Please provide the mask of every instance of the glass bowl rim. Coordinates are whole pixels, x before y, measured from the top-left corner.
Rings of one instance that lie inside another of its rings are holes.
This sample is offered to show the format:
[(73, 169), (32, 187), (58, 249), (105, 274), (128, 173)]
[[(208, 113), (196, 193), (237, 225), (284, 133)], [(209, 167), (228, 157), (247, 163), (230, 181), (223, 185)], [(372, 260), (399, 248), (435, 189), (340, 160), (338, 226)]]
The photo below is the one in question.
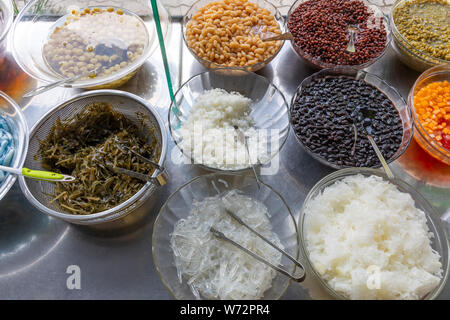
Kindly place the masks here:
[[(394, 38), (398, 38), (400, 43), (409, 53), (413, 55), (413, 57), (425, 63), (436, 65), (448, 64), (450, 61), (439, 59), (441, 58), (436, 58), (422, 51), (414, 46), (406, 39), (404, 37), (399, 31), (396, 25), (394, 17), (394, 11), (401, 5), (405, 4), (408, 0), (395, 0), (397, 1), (393, 4), (389, 13), (389, 17), (391, 22), (392, 33), (394, 34)], [(412, 50), (405, 46), (406, 43)], [(417, 51), (415, 53), (413, 50)]]
[[(206, 1), (204, 0), (196, 0), (189, 8), (187, 12), (183, 15), (182, 22), (182, 35), (184, 44), (195, 58), (197, 60), (204, 66), (207, 65), (212, 65), (212, 67), (207, 69), (211, 70), (215, 69), (226, 68), (233, 68), (242, 70), (247, 71), (253, 70), (257, 71), (263, 68), (275, 58), (281, 50), (284, 45), (285, 40), (277, 40), (282, 42), (278, 49), (275, 53), (265, 60), (251, 65), (227, 67), (226, 65), (221, 65), (211, 61), (205, 59), (201, 57), (192, 49), (190, 47), (187, 42), (185, 31), (189, 14), (199, 2)], [(262, 2), (272, 7), (275, 11), (274, 19), (277, 21), (282, 33), (286, 30), (285, 28), (286, 22), (283, 16), (278, 9), (274, 4), (267, 0), (248, 0), (251, 1), (256, 1), (253, 3)], [(281, 18), (279, 22), (275, 17), (278, 13)], [(205, 0), (210, 3), (218, 1), (216, 0)]]
[[(425, 129), (419, 119), (417, 114), (415, 110), (414, 101), (414, 93), (419, 85), (429, 79), (437, 75), (444, 74), (450, 77), (450, 62), (449, 64), (437, 65), (424, 71), (416, 80), (411, 88), (408, 98), (408, 104), (413, 113), (414, 121), (414, 125), (417, 129), (417, 133), (423, 135), (428, 144), (436, 151), (446, 159), (450, 160), (450, 151), (439, 145), (429, 134)], [(438, 70), (442, 68), (447, 68), (443, 70)]]
[[(177, 89), (171, 102), (168, 113), (168, 123), (170, 135), (175, 144), (180, 152), (191, 161), (192, 164), (208, 171), (239, 174), (252, 169), (252, 166), (239, 169), (224, 169), (213, 167), (211, 167), (201, 163), (196, 163), (194, 158), (190, 155), (186, 154), (177, 141), (174, 136), (171, 120), (175, 102), (177, 96), (187, 84), (197, 77), (200, 77), (209, 73), (217, 73), (221, 71), (242, 72), (264, 80), (268, 85), (276, 90), (282, 97), (288, 117), (288, 122), (290, 123), (289, 106), (282, 91), (271, 81), (265, 77), (250, 71), (241, 68), (231, 67), (220, 67), (218, 68), (210, 69), (192, 76), (187, 80)], [(253, 166), (255, 168), (269, 163), (280, 153), (288, 138), (291, 124), (288, 124), (286, 134), (279, 146), (278, 150), (271, 155), (270, 160), (264, 163), (259, 162)]]
[[(293, 127), (291, 112), (299, 92), (305, 84), (306, 82), (311, 80), (315, 77), (320, 76), (325, 73), (332, 72), (337, 74), (333, 76), (349, 76), (344, 72), (355, 72), (357, 77), (360, 74), (373, 77), (382, 84), (392, 90), (396, 94), (400, 101), (406, 109), (411, 120), (411, 134), (402, 151), (396, 156), (385, 160), (388, 164), (392, 163), (404, 154), (411, 142), (414, 134), (414, 119), (411, 108), (397, 89), (385, 81), (380, 77), (374, 74), (361, 69), (347, 66), (338, 66), (333, 68), (322, 69), (303, 79), (299, 85), (295, 90), (291, 100), (289, 110), (290, 123)], [(293, 128), (294, 135), (296, 139), (308, 154), (323, 164), (331, 168), (338, 170), (348, 168), (359, 168), (355, 167), (342, 165), (342, 166), (332, 163), (313, 152), (307, 147), (297, 135)], [(363, 79), (365, 83), (375, 88), (389, 98), (389, 99), (398, 112), (398, 103), (394, 103), (385, 91), (370, 83)], [(380, 162), (376, 167), (371, 167), (374, 169), (379, 168), (382, 166)], [(404, 134), (403, 127), (402, 129)], [(353, 76), (351, 76), (353, 80)]]
[[(131, 74), (140, 68), (156, 50), (158, 47), (153, 48), (148, 44), (141, 56), (130, 65), (120, 69), (110, 75), (89, 80), (77, 81), (65, 84), (71, 88), (94, 88), (100, 86), (109, 84), (119, 80)], [(56, 76), (51, 80), (42, 77), (41, 72), (36, 72), (32, 70), (22, 61), (20, 51), (16, 46), (15, 41), (11, 41), (11, 50), (15, 60), (22, 70), (23, 70), (34, 79), (43, 82), (44, 84), (48, 84), (65, 79), (62, 77), (56, 77), (57, 73), (52, 70), (46, 64), (46, 68)], [(21, 22), (22, 18), (26, 15), (31, 7), (41, 0), (30, 0), (17, 15), (12, 25), (11, 38), (15, 38), (16, 29)], [(129, 10), (116, 6), (112, 6), (116, 9), (120, 9), (131, 13), (143, 23), (149, 36), (151, 35), (151, 30), (137, 14)], [(87, 7), (110, 7), (107, 5), (90, 5)], [(166, 36), (169, 31), (169, 27), (164, 31)]]
[[(153, 225), (152, 238), (152, 252), (153, 262), (158, 275), (164, 287), (175, 300), (180, 300), (169, 287), (169, 286), (163, 278), (162, 273), (163, 273), (159, 266), (157, 257), (154, 250), (156, 238), (157, 230), (156, 226), (158, 225), (171, 199), (183, 189), (201, 179), (206, 179), (219, 176), (242, 177), (253, 180), (256, 184), (257, 182), (253, 176), (229, 172), (215, 172), (197, 176), (196, 176), (180, 186), (169, 196), (160, 209)], [(258, 182), (262, 184), (266, 187), (278, 197), (284, 205), (287, 211), (293, 225), (293, 230), (295, 230), (296, 240), (296, 252), (294, 257), (297, 261), (301, 256), (300, 234), (298, 225), (294, 215), (290, 207), (283, 196), (274, 188), (262, 181)], [(277, 299), (280, 299), (287, 291), (292, 281), (287, 279), (287, 284), (286, 286), (279, 295)]]
[[(305, 52), (300, 46), (295, 43), (294, 39), (290, 40), (291, 44), (293, 48), (295, 52), (296, 48), (301, 51), (305, 55), (301, 56), (296, 52), (298, 56), (303, 59), (307, 62), (314, 65), (316, 68), (325, 69), (329, 69), (337, 67), (354, 68), (363, 69), (373, 64), (382, 58), (386, 53), (390, 45), (392, 38), (392, 30), (390, 20), (388, 15), (382, 11), (378, 5), (371, 3), (367, 0), (355, 0), (363, 3), (370, 8), (375, 7), (378, 12), (382, 14), (382, 18), (383, 20), (386, 33), (386, 42), (382, 51), (377, 56), (370, 60), (362, 64), (350, 65), (343, 65), (320, 62), (319, 65), (316, 58)], [(285, 30), (290, 31), (288, 26), (291, 15), (295, 10), (293, 9), (301, 2), (306, 2), (309, 0), (296, 0), (290, 7), (286, 19), (286, 25)]]
[[(67, 106), (76, 101), (90, 97), (94, 97), (98, 95), (103, 96), (113, 95), (127, 98), (136, 101), (147, 108), (153, 115), (158, 123), (161, 133), (161, 153), (158, 165), (163, 166), (166, 159), (168, 145), (166, 128), (163, 121), (155, 107), (139, 96), (123, 91), (111, 89), (103, 89), (101, 90), (93, 90), (80, 93), (58, 104), (43, 115), (34, 125), (30, 131), (30, 136), (33, 136), (42, 125), (53, 115)], [(19, 176), (19, 180), (20, 186), (25, 196), (37, 209), (46, 214), (56, 218), (75, 223), (82, 223), (110, 217), (124, 210), (141, 199), (152, 186), (152, 183), (148, 182), (143, 185), (141, 189), (130, 198), (116, 206), (107, 210), (87, 215), (76, 215), (68, 213), (63, 213), (56, 211), (41, 203), (31, 192), (23, 176)], [(156, 177), (156, 171), (151, 175)]]
[(9, 31), (13, 23), (14, 18), (14, 14), (12, 2), (12, 1), (7, 0), (9, 1), (1, 1), (0, 8), (0, 10), (5, 12), (6, 20), (5, 18), (4, 24), (6, 27), (1, 31), (0, 36), (0, 42), (9, 36), (8, 35)]
[[(18, 104), (8, 95), (4, 92), (0, 90), (0, 98), (5, 100), (8, 105), (11, 106), (18, 117), (18, 122), (20, 126), (23, 131), (23, 135), (18, 135), (19, 142), (19, 146), (16, 146), (15, 155), (19, 155), (18, 156), (16, 161), (17, 165), (12, 167), (16, 169), (21, 169), (25, 161), (28, 150), (29, 138), (29, 130), (27, 122), (24, 114), (22, 110)], [(2, 182), (0, 184), (0, 201), (9, 191), (18, 178), (16, 174), (8, 174), (7, 178)], [(22, 148), (19, 150), (20, 143), (22, 143)], [(1, 116), (1, 108), (0, 110), (0, 118)]]
[[(306, 216), (305, 212), (306, 204), (310, 202), (314, 194), (323, 190), (325, 183), (332, 184), (348, 176), (360, 174), (365, 175), (376, 175), (391, 183), (398, 188), (399, 184), (406, 189), (413, 190), (417, 195), (417, 200), (421, 203), (423, 203), (432, 210), (425, 212), (424, 210), (425, 215), (432, 220), (434, 226), (437, 232), (442, 232), (443, 238), (439, 233), (438, 235), (444, 250), (447, 254), (447, 267), (443, 272), (443, 276), (438, 286), (432, 291), (425, 296), (426, 299), (431, 292), (433, 294), (428, 299), (433, 299), (437, 298), (444, 288), (450, 272), (450, 267), (449, 240), (447, 232), (439, 215), (429, 201), (415, 188), (400, 178), (395, 177), (393, 180), (389, 178), (384, 171), (378, 169), (368, 168), (358, 168), (346, 168), (338, 170), (327, 175), (318, 181), (311, 189), (308, 193), (301, 207), (298, 220), (300, 240), (300, 244), (306, 264), (311, 268), (312, 272), (320, 284), (332, 295), (336, 298), (342, 300), (349, 300), (349, 298), (339, 293), (328, 285), (327, 281), (323, 279), (319, 272), (316, 269), (309, 256), (309, 251), (307, 248), (304, 227), (305, 225), (304, 220)], [(429, 230), (435, 235), (434, 229)], [(443, 256), (440, 260), (443, 261)], [(416, 198), (413, 199), (415, 203)], [(427, 220), (427, 227), (429, 225)]]

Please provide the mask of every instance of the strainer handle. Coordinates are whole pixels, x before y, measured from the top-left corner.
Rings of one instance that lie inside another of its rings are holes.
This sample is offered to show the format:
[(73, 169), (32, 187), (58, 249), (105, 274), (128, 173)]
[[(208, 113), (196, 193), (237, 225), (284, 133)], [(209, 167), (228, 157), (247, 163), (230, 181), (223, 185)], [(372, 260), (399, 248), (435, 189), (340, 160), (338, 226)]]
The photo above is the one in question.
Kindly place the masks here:
[(74, 181), (75, 179), (74, 177), (57, 173), (45, 171), (33, 170), (26, 168), (19, 169), (3, 166), (0, 165), (0, 170), (8, 172), (16, 175), (20, 175), (37, 180), (41, 180), (57, 182), (65, 182)]
[(26, 177), (38, 180), (52, 181), (57, 182), (57, 181), (62, 182), (66, 182), (73, 181), (76, 179), (73, 177), (69, 176), (52, 172), (36, 170), (32, 170), (27, 168), (23, 168), (22, 171), (22, 175)]

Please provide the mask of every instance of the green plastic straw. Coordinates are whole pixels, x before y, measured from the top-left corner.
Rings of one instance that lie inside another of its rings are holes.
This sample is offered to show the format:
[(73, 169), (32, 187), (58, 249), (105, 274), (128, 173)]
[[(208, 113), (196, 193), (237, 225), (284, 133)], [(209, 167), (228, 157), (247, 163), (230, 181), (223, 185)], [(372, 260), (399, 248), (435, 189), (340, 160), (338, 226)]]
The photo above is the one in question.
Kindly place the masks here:
[[(151, 0), (151, 4), (155, 21), (156, 28), (159, 41), (159, 42), (161, 53), (163, 60), (166, 77), (166, 79), (168, 84), (169, 92), (171, 100), (172, 101), (174, 100), (174, 96), (171, 78), (169, 66), (164, 42), (159, 14), (158, 8), (156, 0)], [(176, 108), (174, 109), (178, 111)]]
[(174, 95), (169, 66), (165, 48), (164, 40), (160, 21), (158, 8), (156, 0), (151, 0), (151, 4), (155, 21), (156, 28), (160, 47), (161, 53), (163, 60), (164, 68), (169, 91), (170, 98), (173, 103), (172, 111), (178, 120), (177, 124), (174, 127), (174, 129), (178, 129), (181, 125), (181, 121), (179, 117), (179, 110), (174, 100)]

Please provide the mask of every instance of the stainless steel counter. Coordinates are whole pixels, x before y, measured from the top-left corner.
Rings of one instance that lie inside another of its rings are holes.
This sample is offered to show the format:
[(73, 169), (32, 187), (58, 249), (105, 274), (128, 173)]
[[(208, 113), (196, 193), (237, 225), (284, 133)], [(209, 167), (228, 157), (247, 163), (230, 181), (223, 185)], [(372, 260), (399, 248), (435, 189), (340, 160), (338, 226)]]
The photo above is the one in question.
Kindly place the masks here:
[[(131, 229), (112, 232), (100, 232), (71, 225), (48, 217), (34, 209), (23, 196), (17, 182), (0, 205), (0, 299), (172, 299), (163, 286), (153, 265), (151, 236), (154, 222), (160, 208), (169, 195), (184, 183), (197, 176), (208, 172), (191, 165), (176, 164), (181, 155), (171, 140), (166, 164), (172, 180), (153, 196), (144, 208), (147, 214), (143, 222)], [(279, 172), (273, 176), (263, 176), (262, 180), (276, 188), (286, 199), (293, 212), (298, 216), (302, 203), (308, 192), (317, 181), (332, 171), (314, 160), (303, 151), (291, 131), (287, 142), (281, 151)], [(392, 166), (395, 174), (417, 187), (442, 215), (450, 206), (450, 168), (430, 159), (413, 141), (407, 152)], [(136, 93), (155, 105), (166, 121), (170, 101), (159, 50), (157, 51), (131, 81), (120, 89)], [(314, 72), (303, 64), (291, 48), (289, 43), (285, 43), (282, 51), (274, 61), (259, 73), (271, 79), (282, 91), (288, 101), (302, 79)], [(175, 90), (191, 76), (205, 70), (188, 52), (182, 41), (180, 24), (175, 22), (166, 43)], [(32, 79), (24, 78), (22, 92), (14, 92), (13, 96), (23, 108), (30, 128), (49, 109), (78, 92), (77, 90), (58, 88), (30, 100), (20, 99), (22, 93), (37, 85)], [(419, 74), (407, 68), (396, 57), (390, 48), (386, 55), (367, 70), (378, 75), (396, 87), (405, 98)], [(283, 299), (292, 299), (328, 298), (314, 278), (308, 277), (303, 285), (291, 284)], [(81, 289), (68, 289), (66, 281), (70, 275), (66, 271), (70, 265), (80, 266), (81, 274)], [(448, 283), (439, 298), (450, 299), (450, 283)], [(9, 58), (9, 63), (14, 67), (14, 62)]]

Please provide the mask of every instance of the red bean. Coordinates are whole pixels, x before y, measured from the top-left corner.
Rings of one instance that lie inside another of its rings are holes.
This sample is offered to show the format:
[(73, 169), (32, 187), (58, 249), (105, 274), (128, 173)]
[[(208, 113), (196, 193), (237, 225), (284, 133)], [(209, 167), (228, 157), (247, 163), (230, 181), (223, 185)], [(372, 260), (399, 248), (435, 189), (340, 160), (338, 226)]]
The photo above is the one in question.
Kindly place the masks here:
[[(380, 55), (386, 46), (387, 36), (382, 18), (375, 17), (369, 8), (363, 2), (355, 0), (310, 0), (301, 4), (294, 10), (289, 19), (288, 24), (289, 31), (293, 34), (295, 43), (306, 53), (323, 62), (338, 65), (358, 65), (366, 63)], [(356, 52), (352, 53), (347, 51), (348, 37), (348, 29), (349, 25), (356, 26), (358, 29), (355, 45)]]

